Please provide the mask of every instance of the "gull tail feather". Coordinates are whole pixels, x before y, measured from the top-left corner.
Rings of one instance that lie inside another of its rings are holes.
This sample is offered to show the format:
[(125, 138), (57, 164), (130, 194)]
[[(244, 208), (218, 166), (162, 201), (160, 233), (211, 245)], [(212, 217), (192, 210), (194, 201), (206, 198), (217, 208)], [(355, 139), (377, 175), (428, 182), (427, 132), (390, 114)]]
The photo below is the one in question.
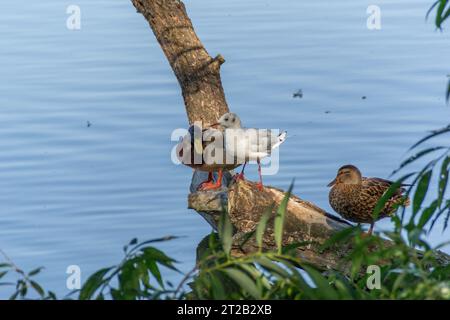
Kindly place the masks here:
[(272, 146), (272, 150), (278, 147), (279, 146), (286, 140), (287, 136), (287, 131), (284, 131), (278, 135), (278, 142), (277, 142)]

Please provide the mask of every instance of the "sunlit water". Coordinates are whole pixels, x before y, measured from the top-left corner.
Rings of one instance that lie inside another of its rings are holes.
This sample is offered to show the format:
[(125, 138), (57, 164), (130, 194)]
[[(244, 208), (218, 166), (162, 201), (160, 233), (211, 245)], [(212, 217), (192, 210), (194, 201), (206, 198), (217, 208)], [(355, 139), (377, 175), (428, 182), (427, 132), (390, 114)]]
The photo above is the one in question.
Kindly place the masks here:
[[(172, 129), (186, 126), (186, 117), (178, 84), (147, 23), (128, 1), (74, 1), (82, 10), (82, 30), (72, 32), (66, 28), (66, 7), (73, 3), (44, 0), (17, 7), (15, 3), (2, 2), (0, 9), (0, 245), (18, 265), (27, 270), (43, 265), (47, 268), (38, 278), (46, 288), (56, 291), (61, 296), (67, 293), (65, 272), (68, 265), (80, 265), (83, 278), (97, 269), (116, 263), (122, 256), (122, 246), (132, 238), (149, 239), (171, 234), (184, 237), (159, 245), (177, 260), (182, 271), (192, 268), (197, 243), (210, 231), (209, 225), (196, 213), (185, 208), (191, 172), (190, 168), (175, 166), (170, 159)], [(327, 185), (341, 164), (352, 163), (360, 167), (365, 175), (387, 177), (405, 156), (406, 150), (427, 131), (449, 123), (450, 108), (444, 103), (444, 93), (449, 64), (450, 32), (436, 32), (432, 21), (425, 22), (425, 14), (432, 1), (411, 1), (407, 4), (378, 0), (382, 13), (382, 30), (367, 30), (366, 10), (371, 1), (209, 1), (188, 1), (187, 8), (197, 32), (211, 55), (221, 54), (227, 59), (222, 69), (222, 77), (230, 108), (239, 114), (247, 127), (286, 128), (291, 136), (281, 149), (279, 174), (265, 177), (265, 183), (285, 188), (296, 178), (295, 193), (330, 211)], [(430, 237), (434, 245), (448, 239), (450, 235), (441, 233), (442, 223)], [(247, 171), (249, 179), (256, 179), (256, 167), (250, 166)], [(378, 223), (379, 230), (392, 227), (389, 220)], [(305, 95), (301, 99), (291, 96), (300, 88)], [(179, 276), (168, 276), (175, 283)]]

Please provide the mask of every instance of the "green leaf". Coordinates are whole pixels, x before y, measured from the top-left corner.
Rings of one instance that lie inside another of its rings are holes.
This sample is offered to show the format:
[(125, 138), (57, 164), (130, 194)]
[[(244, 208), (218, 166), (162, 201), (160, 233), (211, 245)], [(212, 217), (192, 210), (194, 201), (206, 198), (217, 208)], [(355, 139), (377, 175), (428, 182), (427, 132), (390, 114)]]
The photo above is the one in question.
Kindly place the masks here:
[(450, 162), (450, 156), (447, 156), (443, 161), (441, 167), (439, 179), (438, 200), (438, 206), (441, 207), (446, 189), (447, 187), (449, 175), (449, 171), (448, 170)]
[(12, 294), (9, 299), (10, 300), (15, 300), (18, 296), (20, 293), (21, 292), (17, 290), (17, 291)]
[(450, 219), (450, 209), (449, 211), (448, 209), (447, 214), (444, 220), (443, 230), (441, 231), (445, 231), (447, 229)]
[(164, 285), (162, 277), (159, 269), (156, 262), (153, 260), (147, 260), (146, 258), (146, 265), (150, 271), (151, 273), (156, 279), (159, 285), (163, 288), (164, 288)]
[(218, 300), (224, 300), (228, 297), (224, 287), (221, 280), (218, 276), (216, 272), (213, 272), (209, 273), (209, 282), (211, 283), (211, 287), (213, 295), (213, 299)]
[(387, 202), (397, 191), (401, 186), (403, 182), (414, 174), (413, 172), (402, 177), (393, 183), (378, 201), (373, 211), (373, 216), (375, 221), (377, 219), (380, 213), (384, 208)]
[(39, 267), (39, 268), (34, 269), (28, 273), (28, 277), (29, 275), (30, 277), (36, 275), (41, 272), (44, 268), (43, 267)]
[(439, 146), (437, 147), (432, 147), (422, 150), (419, 152), (408, 158), (400, 164), (399, 168), (398, 168), (392, 172), (392, 175), (397, 173), (398, 172), (403, 168), (415, 161), (428, 154), (442, 149), (444, 149), (447, 147)]
[(261, 299), (262, 294), (261, 293), (258, 289), (255, 284), (255, 280), (251, 278), (245, 273), (235, 268), (227, 268), (223, 270), (222, 271), (232, 279), (245, 291), (251, 296), (255, 299)]
[(426, 14), (426, 19), (428, 19), (429, 15), (434, 8), (439, 4), (441, 0), (438, 0), (433, 3), (433, 4), (428, 10)]
[(283, 278), (287, 278), (290, 276), (288, 272), (283, 268), (277, 264), (266, 257), (262, 256), (260, 257), (255, 258), (255, 262), (259, 264), (265, 269), (269, 271), (275, 275), (280, 277)]
[(228, 255), (230, 253), (232, 245), (233, 227), (226, 212), (225, 213), (224, 211), (220, 217), (218, 227), (219, 234), (224, 252)]
[(450, 132), (450, 125), (449, 125), (445, 127), (437, 130), (431, 131), (431, 133), (427, 135), (414, 144), (410, 149), (411, 150), (415, 148), (419, 145), (430, 139), (442, 134), (444, 134), (448, 132)]
[[(431, 224), (428, 233), (429, 231), (430, 233), (434, 226), (437, 221), (446, 210), (448, 210), (448, 213), (450, 213), (450, 200), (447, 200), (447, 201), (446, 205), (437, 212), (434, 216), (433, 220)], [(443, 230), (444, 232), (446, 228), (444, 228)]]
[(277, 210), (277, 211), (274, 222), (274, 232), (275, 240), (279, 254), (282, 250), (282, 246), (283, 230), (284, 226), (285, 216), (287, 209), (288, 204), (294, 184), (294, 180), (290, 186), (279, 206)]
[(179, 272), (179, 271), (173, 264), (175, 260), (169, 257), (163, 252), (160, 250), (153, 247), (146, 247), (141, 249), (141, 253), (142, 251), (146, 260), (153, 260), (166, 267), (172, 270)]
[[(450, 240), (449, 240), (447, 241), (446, 241), (442, 243), (441, 243), (434, 248), (435, 252), (436, 251), (443, 248), (444, 247), (448, 246), (449, 244), (450, 246)], [(450, 268), (450, 265), (449, 266)]]
[[(144, 241), (135, 245), (130, 251), (130, 253), (136, 250), (137, 249), (147, 245), (151, 243), (160, 242), (164, 242), (169, 241), (174, 239), (178, 239), (180, 237), (172, 236), (167, 236), (163, 237)], [(124, 247), (128, 247), (128, 245)]]
[(419, 180), (418, 185), (415, 192), (413, 202), (413, 217), (415, 216), (420, 209), (423, 202), (427, 193), (432, 174), (432, 170), (428, 170), (423, 174)]
[[(449, 103), (450, 99), (450, 80), (449, 80), (447, 85), (446, 96), (446, 100), (447, 104)], [(450, 14), (450, 9), (449, 9), (446, 14), (446, 17), (447, 19)]]
[(266, 229), (267, 223), (270, 218), (271, 217), (274, 206), (274, 204), (273, 204), (266, 209), (261, 217), (256, 229), (256, 239), (258, 246), (261, 251), (262, 246), (263, 236)]
[(447, 3), (447, 0), (440, 0), (439, 7), (438, 5), (436, 16), (435, 23), (438, 28), (442, 28), (441, 27), (443, 20), (443, 14), (445, 7)]
[(267, 277), (265, 277), (261, 271), (252, 263), (246, 264), (247, 263), (242, 263), (238, 266), (251, 277), (250, 278), (254, 279), (256, 287), (260, 293), (264, 289), (270, 290), (271, 286), (272, 286)]
[(336, 300), (338, 297), (337, 293), (325, 277), (320, 274), (319, 272), (312, 268), (307, 266), (302, 266), (302, 267), (305, 271), (310, 276), (314, 283), (317, 287), (317, 291), (321, 294), (321, 298), (331, 300)]
[(47, 295), (46, 299), (54, 300), (57, 300), (57, 297), (55, 293), (51, 291), (48, 291), (48, 297)]
[(137, 268), (137, 264), (134, 258), (125, 262), (123, 266), (121, 267), (120, 272), (118, 277), (119, 283), (119, 287), (124, 294), (124, 299), (131, 300), (135, 299), (140, 287), (140, 273)]
[(33, 288), (41, 297), (41, 298), (44, 297), (45, 293), (45, 292), (41, 286), (36, 282), (32, 280), (30, 280), (30, 284)]
[(421, 229), (426, 225), (426, 224), (432, 217), (438, 207), (438, 200), (436, 200), (432, 202), (431, 205), (424, 210), (423, 211), (420, 217), (417, 227)]
[(91, 299), (94, 294), (99, 287), (103, 284), (103, 279), (106, 274), (113, 268), (111, 267), (107, 267), (109, 268), (104, 268), (99, 270), (90, 276), (86, 282), (82, 287), (80, 291), (79, 298), (81, 300), (86, 300)]

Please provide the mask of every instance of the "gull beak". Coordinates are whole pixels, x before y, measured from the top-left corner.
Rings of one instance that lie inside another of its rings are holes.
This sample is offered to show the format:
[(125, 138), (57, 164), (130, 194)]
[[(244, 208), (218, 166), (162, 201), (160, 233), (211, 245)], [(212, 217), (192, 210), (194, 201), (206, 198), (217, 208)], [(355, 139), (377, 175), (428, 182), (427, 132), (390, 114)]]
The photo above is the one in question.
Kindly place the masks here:
[(335, 179), (330, 182), (327, 186), (327, 187), (331, 187), (335, 185), (337, 181), (336, 177)]

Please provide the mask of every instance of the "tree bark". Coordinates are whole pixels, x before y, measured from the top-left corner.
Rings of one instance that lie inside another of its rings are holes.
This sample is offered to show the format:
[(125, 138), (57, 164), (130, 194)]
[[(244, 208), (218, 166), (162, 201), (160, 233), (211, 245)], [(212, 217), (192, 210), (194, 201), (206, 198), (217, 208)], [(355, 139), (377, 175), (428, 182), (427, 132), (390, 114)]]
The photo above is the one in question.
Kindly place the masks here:
[(181, 88), (190, 125), (195, 121), (202, 121), (204, 126), (217, 122), (220, 116), (229, 111), (222, 85), (220, 74), (220, 67), (226, 60), (219, 54), (213, 59), (208, 53), (196, 34), (182, 2), (177, 0), (131, 0), (137, 11), (143, 14), (152, 29), (176, 76)]

